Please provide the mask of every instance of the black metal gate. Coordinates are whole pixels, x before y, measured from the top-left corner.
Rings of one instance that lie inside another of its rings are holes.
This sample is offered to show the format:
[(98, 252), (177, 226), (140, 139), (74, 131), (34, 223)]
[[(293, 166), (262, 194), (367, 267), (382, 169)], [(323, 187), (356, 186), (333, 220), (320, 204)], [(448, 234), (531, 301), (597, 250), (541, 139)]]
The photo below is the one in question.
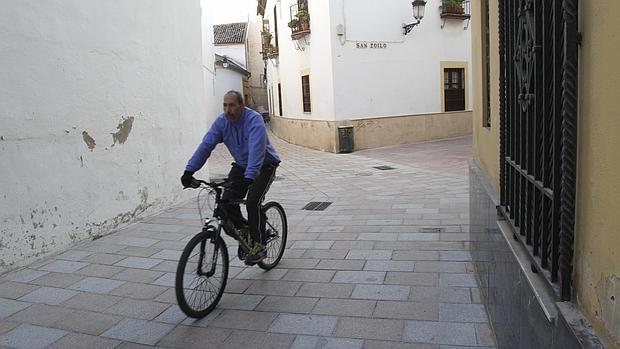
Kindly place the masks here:
[(536, 270), (545, 275), (561, 300), (570, 300), (573, 250), (577, 126), (577, 0), (499, 0), (500, 68), (500, 162), (501, 212), (514, 228), (516, 237), (524, 243), (535, 261)]

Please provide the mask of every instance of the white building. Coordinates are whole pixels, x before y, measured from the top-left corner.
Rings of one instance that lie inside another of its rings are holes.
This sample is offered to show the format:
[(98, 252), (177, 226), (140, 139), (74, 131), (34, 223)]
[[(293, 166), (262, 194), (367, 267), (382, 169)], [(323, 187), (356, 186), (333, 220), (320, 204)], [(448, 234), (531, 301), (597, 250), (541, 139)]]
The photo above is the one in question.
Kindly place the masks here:
[(249, 81), (250, 73), (247, 69), (248, 60), (247, 39), (247, 23), (228, 23), (213, 26), (216, 75), (216, 95), (222, 97), (227, 91), (234, 90), (242, 92), (246, 100), (250, 99)]
[(246, 105), (258, 110), (265, 110), (268, 106), (264, 80), (265, 74), (265, 64), (260, 53), (261, 49), (260, 23), (258, 15), (253, 20), (246, 22), (220, 24), (213, 27), (215, 48), (216, 86), (216, 95), (222, 97), (227, 91), (234, 90), (242, 92), (244, 96)]
[[(425, 17), (408, 34), (404, 35), (403, 24), (414, 22), (411, 0), (258, 0), (258, 12), (264, 15), (265, 36), (270, 45), (264, 45), (263, 51), (266, 58), (270, 108), (273, 115), (272, 130), (279, 136), (293, 143), (328, 151), (339, 151), (337, 126), (353, 126), (356, 150), (387, 145), (458, 136), (471, 133), (471, 89), (470, 70), (471, 44), (467, 0), (462, 5), (463, 14), (446, 14), (447, 9), (440, 0), (428, 0), (425, 7)], [(289, 27), (290, 20), (300, 18), (303, 23), (304, 15), (299, 16), (300, 9), (309, 13), (309, 28)]]
[(0, 13), (0, 77), (0, 273), (30, 262), (37, 258), (62, 250), (72, 243), (105, 235), (143, 216), (168, 207), (190, 196), (182, 191), (179, 179), (185, 165), (210, 123), (206, 116), (221, 110), (221, 102), (215, 103), (212, 22), (210, 18), (210, 0), (150, 0), (147, 6), (139, 2), (118, 0), (104, 1), (63, 0), (53, 1), (23, 0), (19, 1), (3, 1)]

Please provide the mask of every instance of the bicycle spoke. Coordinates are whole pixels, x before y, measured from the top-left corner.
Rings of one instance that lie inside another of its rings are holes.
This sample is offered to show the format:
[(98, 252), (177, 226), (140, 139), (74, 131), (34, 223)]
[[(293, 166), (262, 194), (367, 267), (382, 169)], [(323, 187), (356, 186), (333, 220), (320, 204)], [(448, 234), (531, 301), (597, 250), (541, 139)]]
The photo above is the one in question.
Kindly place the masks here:
[[(184, 300), (191, 311), (201, 312), (210, 307), (219, 300), (225, 283), (225, 271), (220, 263), (224, 255), (222, 250), (216, 249), (216, 245), (209, 240), (207, 241), (197, 241), (189, 253), (185, 263), (186, 269), (181, 280), (181, 288)], [(198, 272), (206, 273), (210, 272), (213, 267), (214, 257), (216, 253), (214, 273), (210, 278), (205, 275), (199, 275)], [(202, 260), (201, 266), (197, 263)]]

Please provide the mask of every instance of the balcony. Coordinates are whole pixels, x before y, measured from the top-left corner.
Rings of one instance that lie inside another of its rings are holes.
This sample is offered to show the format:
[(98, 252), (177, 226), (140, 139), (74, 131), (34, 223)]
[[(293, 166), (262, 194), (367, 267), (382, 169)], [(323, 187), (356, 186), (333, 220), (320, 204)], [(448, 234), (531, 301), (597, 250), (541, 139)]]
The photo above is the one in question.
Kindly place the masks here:
[(263, 51), (261, 52), (263, 56), (263, 60), (277, 58), (279, 54), (279, 48), (274, 46), (270, 45), (271, 46), (263, 47)]
[(295, 4), (290, 7), (290, 17), (291, 19), (288, 24), (289, 28), (291, 28), (291, 35), (292, 39), (297, 40), (310, 34), (310, 20), (309, 13), (307, 7), (307, 3), (301, 1), (297, 4)]
[(470, 6), (470, 0), (442, 0), (441, 10), (440, 17), (444, 19), (456, 19), (465, 20), (470, 19), (470, 15), (471, 11)]
[(467, 29), (469, 25), (471, 14), (471, 8), (470, 0), (442, 0), (442, 4), (440, 7), (440, 16), (442, 20), (441, 28), (443, 29), (445, 25), (447, 19), (466, 21), (465, 25), (463, 29)]
[(272, 41), (272, 35), (270, 32), (268, 27), (266, 27), (261, 31), (262, 43), (262, 52), (263, 60), (277, 58), (279, 54), (279, 48), (271, 43)]

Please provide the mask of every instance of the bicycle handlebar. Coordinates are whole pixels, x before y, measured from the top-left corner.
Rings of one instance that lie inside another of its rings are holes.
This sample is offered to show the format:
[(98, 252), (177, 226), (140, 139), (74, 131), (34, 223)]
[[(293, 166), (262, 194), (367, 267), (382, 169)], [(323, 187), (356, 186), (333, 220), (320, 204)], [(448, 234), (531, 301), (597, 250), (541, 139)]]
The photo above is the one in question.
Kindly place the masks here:
[(226, 188), (228, 187), (233, 183), (227, 179), (222, 180), (218, 181), (208, 182), (203, 180), (197, 179), (193, 179), (192, 183), (190, 184), (189, 188), (193, 188), (195, 189), (199, 188), (203, 185), (215, 189), (222, 188)]

